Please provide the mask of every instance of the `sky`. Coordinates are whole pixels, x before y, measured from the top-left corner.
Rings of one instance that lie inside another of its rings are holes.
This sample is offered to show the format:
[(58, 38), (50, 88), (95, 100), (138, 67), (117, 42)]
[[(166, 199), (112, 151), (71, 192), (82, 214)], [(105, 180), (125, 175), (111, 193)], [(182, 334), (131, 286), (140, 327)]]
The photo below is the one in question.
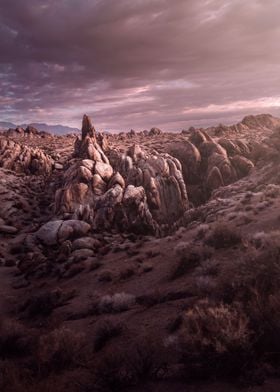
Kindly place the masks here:
[(268, 113), (280, 116), (280, 0), (81, 0), (0, 0), (0, 121), (25, 122), (45, 122), (51, 124), (59, 123), (72, 126), (80, 126), (83, 113), (90, 115), (97, 129), (112, 131), (143, 130), (156, 126), (166, 131), (179, 131), (188, 127), (235, 123), (247, 114)]

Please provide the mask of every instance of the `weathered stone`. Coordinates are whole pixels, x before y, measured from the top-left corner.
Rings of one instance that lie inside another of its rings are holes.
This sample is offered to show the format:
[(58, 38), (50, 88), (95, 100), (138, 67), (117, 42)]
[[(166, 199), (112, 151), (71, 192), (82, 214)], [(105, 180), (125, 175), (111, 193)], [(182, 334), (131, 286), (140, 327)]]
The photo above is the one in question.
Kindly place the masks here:
[(78, 220), (68, 220), (63, 222), (61, 226), (59, 227), (58, 236), (58, 241), (61, 242), (65, 241), (67, 239), (71, 238), (75, 238), (84, 236), (90, 231), (91, 227), (88, 223)]
[(62, 220), (55, 220), (57, 221), (52, 221), (48, 222), (45, 224), (35, 233), (36, 237), (46, 245), (51, 245), (49, 246), (56, 245), (58, 242), (58, 232), (63, 222)]

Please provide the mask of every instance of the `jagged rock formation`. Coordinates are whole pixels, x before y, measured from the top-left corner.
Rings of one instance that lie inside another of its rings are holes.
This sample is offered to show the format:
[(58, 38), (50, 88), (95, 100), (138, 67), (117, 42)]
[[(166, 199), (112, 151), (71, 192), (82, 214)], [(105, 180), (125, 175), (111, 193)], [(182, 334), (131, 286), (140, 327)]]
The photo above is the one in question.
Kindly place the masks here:
[(55, 203), (57, 215), (69, 214), (73, 217), (89, 221), (95, 229), (110, 228), (116, 227), (122, 230), (128, 230), (144, 232), (157, 232), (162, 225), (172, 225), (188, 207), (188, 200), (186, 188), (183, 178), (181, 165), (179, 161), (167, 154), (149, 153), (135, 145), (124, 154), (116, 154), (113, 167), (104, 151), (103, 138), (98, 136), (88, 117), (84, 115), (82, 129), (82, 138), (75, 141), (74, 154), (75, 160), (64, 173), (63, 187), (57, 191)]
[(53, 164), (53, 159), (46, 154), (39, 148), (31, 148), (16, 142), (6, 137), (0, 137), (0, 167), (7, 169), (12, 170), (18, 173), (33, 174), (48, 174), (51, 172)]

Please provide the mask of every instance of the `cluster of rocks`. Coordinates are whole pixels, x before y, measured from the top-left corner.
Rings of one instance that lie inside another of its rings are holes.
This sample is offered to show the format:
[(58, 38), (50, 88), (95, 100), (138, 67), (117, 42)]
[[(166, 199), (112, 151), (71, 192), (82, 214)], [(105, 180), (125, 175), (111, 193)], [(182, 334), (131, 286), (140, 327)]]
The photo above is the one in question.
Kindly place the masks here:
[(23, 145), (12, 140), (7, 137), (0, 137), (0, 167), (7, 169), (12, 170), (18, 173), (33, 174), (48, 174), (51, 172), (54, 162), (52, 158), (46, 154), (40, 149), (35, 147), (33, 148)]
[(20, 127), (14, 128), (16, 129), (11, 128), (3, 132), (3, 135), (8, 137), (17, 138), (26, 138), (41, 137), (45, 138), (48, 137), (52, 137), (48, 132), (40, 131), (39, 131), (34, 127), (30, 125), (29, 124), (26, 128)]
[(160, 154), (155, 151), (151, 153), (145, 151), (136, 145), (132, 147), (124, 154), (118, 154), (115, 150), (115, 156), (111, 163), (105, 152), (108, 146), (102, 135), (98, 136), (88, 117), (83, 116), (82, 137), (75, 142), (74, 157), (64, 174), (63, 185), (57, 192), (55, 200), (56, 214), (61, 217), (68, 217), (81, 219), (90, 222), (93, 228), (99, 230), (112, 228), (149, 233), (154, 233), (175, 222), (188, 207), (188, 199), (180, 162), (168, 154)]

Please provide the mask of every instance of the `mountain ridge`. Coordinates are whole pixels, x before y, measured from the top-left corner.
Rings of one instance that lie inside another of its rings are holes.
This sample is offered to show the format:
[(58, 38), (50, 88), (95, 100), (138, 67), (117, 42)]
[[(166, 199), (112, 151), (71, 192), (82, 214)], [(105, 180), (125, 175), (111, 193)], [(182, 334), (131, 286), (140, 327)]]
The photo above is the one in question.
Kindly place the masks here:
[(0, 122), (0, 129), (7, 130), (5, 129), (21, 127), (22, 128), (26, 128), (27, 126), (31, 126), (35, 128), (39, 131), (44, 131), (49, 133), (53, 133), (57, 135), (64, 135), (66, 134), (79, 132), (79, 129), (77, 128), (59, 124), (51, 125), (44, 123), (33, 123), (27, 124), (29, 123), (25, 123), (18, 125), (17, 125), (11, 122), (1, 121)]

